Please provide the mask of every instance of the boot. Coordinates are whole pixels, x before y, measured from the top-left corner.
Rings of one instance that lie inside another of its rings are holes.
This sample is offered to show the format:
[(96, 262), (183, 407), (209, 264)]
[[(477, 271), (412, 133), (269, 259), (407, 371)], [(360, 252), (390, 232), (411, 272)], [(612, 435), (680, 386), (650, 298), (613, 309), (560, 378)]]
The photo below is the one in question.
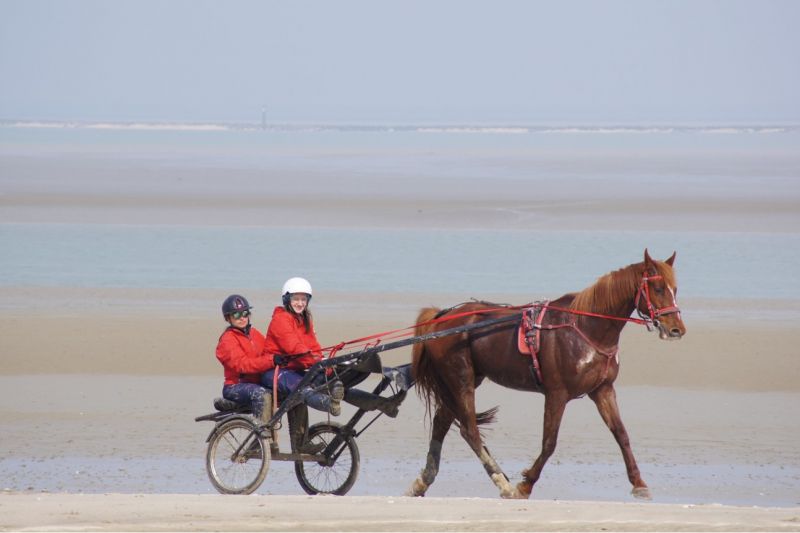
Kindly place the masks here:
[[(260, 433), (268, 423), (272, 416), (272, 396), (271, 391), (265, 391), (262, 396), (262, 403), (263, 407), (259, 416), (254, 412), (251, 419)], [(273, 430), (270, 434), (270, 448), (272, 454), (277, 453), (278, 447)], [(258, 449), (258, 444), (254, 442), (251, 446), (251, 450), (254, 451)]]
[(252, 412), (250, 417), (256, 428), (261, 429), (270, 420), (272, 413), (272, 396), (270, 391), (265, 391), (262, 395), (262, 402), (261, 400), (262, 407), (260, 412), (257, 410), (255, 405), (252, 406)]
[(263, 426), (268, 423), (272, 416), (272, 395), (271, 391), (267, 390), (262, 394), (262, 401), (263, 407), (262, 412), (260, 417), (256, 419), (256, 424), (259, 426)]
[(309, 387), (303, 390), (302, 393), (305, 403), (309, 406), (320, 411), (329, 413), (337, 417), (341, 412), (340, 400), (328, 395), (316, 391)]
[(307, 428), (308, 430), (308, 411), (306, 406), (302, 404), (290, 409), (287, 414), (291, 447), (295, 452), (314, 455), (320, 453), (325, 447), (324, 442), (316, 443), (312, 443), (308, 441)]
[(338, 379), (331, 382), (329, 387), (329, 391), (331, 398), (335, 401), (340, 402), (344, 398), (345, 394), (345, 388), (342, 382)]
[(398, 407), (405, 397), (405, 391), (399, 393), (391, 398), (387, 398), (358, 389), (348, 389), (343, 399), (348, 403), (366, 411), (378, 410), (390, 417), (395, 418), (398, 414)]
[[(263, 408), (260, 425), (266, 425), (272, 417), (273, 401), (272, 392), (268, 390), (263, 393)], [(278, 453), (279, 449), (277, 439), (276, 431), (274, 428), (270, 433), (270, 449), (272, 454)]]

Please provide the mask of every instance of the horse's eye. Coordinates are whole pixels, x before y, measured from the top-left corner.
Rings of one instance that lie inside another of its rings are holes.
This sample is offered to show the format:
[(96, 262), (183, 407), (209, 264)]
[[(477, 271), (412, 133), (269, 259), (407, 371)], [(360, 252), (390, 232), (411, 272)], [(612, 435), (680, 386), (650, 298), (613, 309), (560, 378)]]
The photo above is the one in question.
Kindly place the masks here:
[(664, 293), (664, 289), (662, 286), (658, 286), (656, 287), (655, 288), (655, 292), (660, 295)]

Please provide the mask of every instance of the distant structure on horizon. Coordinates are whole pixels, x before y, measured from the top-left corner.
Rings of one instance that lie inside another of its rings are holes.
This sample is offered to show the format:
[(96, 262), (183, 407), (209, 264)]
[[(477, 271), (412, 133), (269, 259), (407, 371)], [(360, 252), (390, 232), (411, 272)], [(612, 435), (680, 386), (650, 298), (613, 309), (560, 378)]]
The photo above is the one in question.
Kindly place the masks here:
[(264, 130), (266, 129), (266, 107), (262, 107), (261, 120), (261, 129)]

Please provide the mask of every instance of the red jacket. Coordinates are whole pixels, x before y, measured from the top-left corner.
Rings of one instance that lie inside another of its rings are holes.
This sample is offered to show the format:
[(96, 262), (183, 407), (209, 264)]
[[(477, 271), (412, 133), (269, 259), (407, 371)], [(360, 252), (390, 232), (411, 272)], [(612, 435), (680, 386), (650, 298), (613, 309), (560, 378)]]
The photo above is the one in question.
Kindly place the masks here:
[(260, 382), (260, 374), (275, 367), (271, 356), (267, 357), (262, 354), (265, 340), (263, 335), (256, 329), (251, 327), (248, 335), (235, 327), (229, 327), (221, 334), (216, 350), (216, 357), (224, 367), (225, 385), (235, 384), (241, 382), (256, 383)]
[(268, 327), (263, 354), (270, 356), (274, 354), (290, 355), (294, 356), (286, 367), (293, 370), (304, 370), (309, 368), (315, 363), (322, 359), (321, 347), (317, 339), (312, 325), (307, 333), (302, 320), (294, 314), (288, 311), (283, 307), (279, 306), (274, 309), (271, 321)]

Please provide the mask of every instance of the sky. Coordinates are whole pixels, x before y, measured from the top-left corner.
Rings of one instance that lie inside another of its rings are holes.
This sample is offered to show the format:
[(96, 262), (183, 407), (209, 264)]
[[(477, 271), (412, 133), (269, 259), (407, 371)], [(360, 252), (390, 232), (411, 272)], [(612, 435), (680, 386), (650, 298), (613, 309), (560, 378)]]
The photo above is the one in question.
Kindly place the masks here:
[(341, 0), (219, 1), (193, 0), (0, 0), (0, 120), (230, 121), (259, 122), (263, 108), (270, 122), (419, 123), (800, 123), (800, 0), (622, 0), (600, 1)]

